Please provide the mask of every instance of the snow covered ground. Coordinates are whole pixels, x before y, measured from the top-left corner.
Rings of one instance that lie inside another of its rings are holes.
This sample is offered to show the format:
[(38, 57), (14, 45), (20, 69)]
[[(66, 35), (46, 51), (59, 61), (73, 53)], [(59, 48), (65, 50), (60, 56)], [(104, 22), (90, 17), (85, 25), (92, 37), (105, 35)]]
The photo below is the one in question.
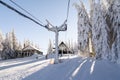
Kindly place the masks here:
[(50, 64), (51, 59), (49, 59), (45, 60), (43, 56), (43, 58), (36, 59), (35, 56), (30, 57), (15, 59), (10, 60), (0, 61), (0, 80), (120, 80), (120, 66), (118, 64), (110, 63), (109, 61), (101, 60), (98, 61), (86, 58), (82, 58), (75, 56), (67, 56), (62, 58), (62, 61), (64, 62), (57, 64)]

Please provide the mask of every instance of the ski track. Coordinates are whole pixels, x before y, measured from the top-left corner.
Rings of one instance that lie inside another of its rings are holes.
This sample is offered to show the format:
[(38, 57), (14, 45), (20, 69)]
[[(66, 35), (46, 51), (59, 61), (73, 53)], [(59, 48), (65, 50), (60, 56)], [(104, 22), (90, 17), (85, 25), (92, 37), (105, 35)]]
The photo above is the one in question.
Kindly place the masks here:
[(78, 68), (81, 63), (85, 64), (82, 62), (87, 61), (86, 59), (82, 59), (78, 57), (76, 58), (70, 59), (65, 61), (62, 63), (57, 64), (53, 65), (50, 65), (33, 74), (32, 75), (25, 78), (22, 80), (70, 80), (72, 75), (77, 68)]
[[(0, 80), (119, 80), (120, 78), (119, 73), (120, 75), (120, 66), (114, 63), (110, 63), (109, 61), (103, 60), (96, 60), (88, 58), (72, 57), (70, 58), (61, 58), (62, 62), (63, 63), (55, 64), (50, 64), (50, 59), (46, 60), (37, 59), (33, 58), (17, 59), (15, 60), (17, 61), (11, 60), (12, 61), (7, 61), (0, 63), (0, 69), (1, 67), (0, 74)], [(2, 68), (5, 67), (7, 68)], [(12, 63), (13, 62), (15, 63)]]
[[(9, 80), (7, 79), (12, 80), (20, 80), (29, 75), (33, 73), (46, 66), (49, 64), (49, 60), (38, 61), (40, 60), (38, 59), (39, 60), (33, 59), (34, 60), (22, 61), (18, 61), (18, 64), (17, 61), (11, 61), (14, 62), (16, 63), (11, 64), (11, 67), (8, 67), (4, 69), (1, 69), (0, 72), (0, 80)], [(7, 63), (8, 64), (12, 63), (9, 61), (10, 62), (6, 62), (4, 65), (6, 64), (6, 65), (8, 66), (10, 65), (7, 65)], [(1, 66), (4, 67), (6, 66)], [(16, 64), (18, 65), (15, 65)], [(12, 66), (13, 65), (15, 66)]]

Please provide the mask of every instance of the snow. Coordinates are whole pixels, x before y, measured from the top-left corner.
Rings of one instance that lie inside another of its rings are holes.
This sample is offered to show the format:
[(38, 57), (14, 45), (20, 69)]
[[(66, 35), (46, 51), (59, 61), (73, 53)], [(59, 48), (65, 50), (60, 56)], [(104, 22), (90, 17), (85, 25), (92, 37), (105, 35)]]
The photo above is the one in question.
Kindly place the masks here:
[[(81, 4), (79, 4), (75, 5), (76, 9), (77, 9), (78, 17), (78, 49), (80, 53), (88, 53), (84, 50), (87, 50), (87, 47), (89, 42), (88, 41), (91, 37), (92, 46), (91, 44), (92, 48), (87, 51), (92, 50), (92, 53), (96, 53), (95, 54), (96, 59), (107, 59), (112, 61), (113, 62), (118, 62), (119, 64), (120, 52), (120, 35), (119, 37), (120, 31), (120, 0), (89, 0), (90, 2), (90, 17), (88, 17), (88, 14), (86, 10), (85, 11), (84, 3), (83, 5), (81, 0)], [(92, 33), (91, 36), (88, 36), (88, 33)], [(86, 48), (82, 50), (81, 48)]]
[(89, 25), (90, 21), (89, 23), (89, 18), (83, 3), (81, 2), (80, 1), (81, 4), (80, 5), (76, 4), (75, 5), (76, 10), (77, 8), (78, 18), (78, 23), (77, 21), (78, 29), (78, 49), (82, 52), (86, 53), (88, 51), (87, 47), (88, 49), (88, 36), (89, 38), (88, 34), (90, 30), (90, 23)]
[(46, 66), (49, 60), (46, 60), (40, 61), (40, 59), (36, 59), (35, 57), (33, 58), (34, 57), (29, 57), (27, 58), (23, 58), (22, 60), (22, 58), (14, 60), (15, 59), (8, 61), (9, 60), (5, 61), (0, 61), (0, 80), (20, 80), (26, 76), (27, 76), (33, 73), (42, 68)]
[(63, 60), (62, 61), (62, 63), (56, 64), (50, 64), (50, 59), (45, 60), (44, 56), (37, 59), (36, 58), (35, 56), (24, 58), (15, 59), (0, 61), (0, 80), (119, 80), (120, 78), (119, 73), (120, 75), (120, 65), (113, 63), (110, 62), (106, 60), (96, 60), (88, 58), (81, 58), (77, 56), (73, 56), (73, 55), (71, 56), (65, 56), (59, 59)]
[(23, 49), (24, 51), (27, 50), (34, 50), (35, 49), (39, 51), (40, 50), (34, 47), (29, 45), (30, 46), (28, 46)]
[(93, 3), (91, 2), (92, 7), (93, 6), (91, 9), (91, 18), (92, 32), (92, 40), (94, 48), (96, 54), (96, 58), (100, 58), (107, 59), (109, 51), (108, 38), (107, 29), (108, 27), (105, 20), (104, 15), (106, 13), (102, 12), (105, 11), (101, 9), (103, 9), (99, 1), (98, 3), (94, 2)]

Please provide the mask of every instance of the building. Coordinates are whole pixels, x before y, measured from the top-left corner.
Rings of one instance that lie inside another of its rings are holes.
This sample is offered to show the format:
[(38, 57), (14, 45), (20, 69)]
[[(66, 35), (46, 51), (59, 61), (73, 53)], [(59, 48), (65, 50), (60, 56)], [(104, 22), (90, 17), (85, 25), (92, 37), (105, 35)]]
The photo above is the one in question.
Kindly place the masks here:
[(73, 53), (64, 42), (61, 42), (58, 47), (59, 49), (59, 55), (63, 56), (61, 55), (63, 54), (72, 54)]
[(43, 55), (43, 52), (42, 52), (38, 49), (32, 46), (28, 45), (29, 46), (24, 47), (20, 53), (19, 51), (18, 55), (21, 57), (31, 56), (35, 53), (37, 53), (41, 55)]

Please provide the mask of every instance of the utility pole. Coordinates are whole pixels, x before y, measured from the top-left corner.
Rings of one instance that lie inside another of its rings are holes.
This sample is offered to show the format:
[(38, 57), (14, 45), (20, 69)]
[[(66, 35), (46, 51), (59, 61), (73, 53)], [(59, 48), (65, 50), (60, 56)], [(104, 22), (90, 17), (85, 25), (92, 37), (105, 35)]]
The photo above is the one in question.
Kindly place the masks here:
[(56, 64), (59, 63), (58, 54), (58, 40), (59, 32), (62, 31), (66, 31), (67, 29), (67, 23), (66, 25), (67, 20), (65, 20), (63, 24), (61, 26), (57, 27), (58, 26), (53, 26), (47, 19), (46, 22), (47, 20), (47, 25), (44, 27), (46, 28), (50, 31), (54, 32), (55, 34), (55, 59), (54, 63)]

